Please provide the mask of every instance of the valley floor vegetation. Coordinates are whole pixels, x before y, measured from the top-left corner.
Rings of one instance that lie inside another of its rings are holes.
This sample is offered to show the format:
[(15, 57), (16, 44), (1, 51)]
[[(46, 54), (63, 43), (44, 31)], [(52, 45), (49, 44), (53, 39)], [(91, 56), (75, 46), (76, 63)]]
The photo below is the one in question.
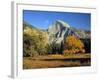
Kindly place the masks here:
[(65, 67), (69, 67), (86, 66), (90, 66), (91, 64), (91, 50), (90, 39), (87, 38), (83, 39), (76, 37), (78, 36), (72, 35), (73, 34), (67, 36), (66, 38), (62, 40), (60, 44), (54, 42), (50, 43), (49, 41), (49, 37), (48, 36), (56, 37), (55, 36), (54, 34), (50, 35), (49, 36), (47, 31), (44, 31), (40, 30), (33, 28), (35, 29), (31, 28), (28, 24), (28, 27), (25, 23), (24, 25), (23, 38), (23, 69), (29, 69), (46, 68), (50, 68)]
[(71, 54), (66, 56), (58, 54), (54, 54), (56, 55), (48, 55), (33, 57), (24, 57), (23, 60), (23, 69), (31, 69), (46, 68), (55, 68), (59, 67), (57, 68), (66, 67), (75, 67), (86, 66), (90, 66), (91, 65), (90, 60), (90, 54), (73, 54), (75, 55)]

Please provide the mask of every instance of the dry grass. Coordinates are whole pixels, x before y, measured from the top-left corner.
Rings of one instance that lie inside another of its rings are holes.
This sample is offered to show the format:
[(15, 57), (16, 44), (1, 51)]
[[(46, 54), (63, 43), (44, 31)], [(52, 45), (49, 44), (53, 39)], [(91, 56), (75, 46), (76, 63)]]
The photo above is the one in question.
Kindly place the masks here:
[(55, 54), (57, 55), (50, 55), (50, 57), (57, 58), (90, 58), (91, 56), (91, 54), (90, 53), (84, 54), (86, 53), (82, 54), (84, 53), (80, 54), (82, 53), (78, 54), (73, 54), (61, 55), (57, 54), (59, 55)]
[[(76, 55), (70, 55), (66, 56), (62, 55), (48, 55), (44, 56), (30, 57), (24, 57), (23, 60), (23, 69), (29, 69), (44, 68), (49, 68), (64, 67), (69, 67), (84, 66), (90, 66), (91, 64), (90, 65), (90, 60), (86, 61), (85, 60), (85, 59), (90, 58), (90, 54), (78, 54)], [(83, 61), (80, 60), (81, 58), (82, 60)]]

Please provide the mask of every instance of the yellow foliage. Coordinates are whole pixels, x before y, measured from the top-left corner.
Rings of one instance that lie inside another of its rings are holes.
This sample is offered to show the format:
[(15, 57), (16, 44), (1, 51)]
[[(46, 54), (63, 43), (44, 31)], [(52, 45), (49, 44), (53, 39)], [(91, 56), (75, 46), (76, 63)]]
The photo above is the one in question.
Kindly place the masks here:
[(70, 47), (73, 48), (80, 48), (80, 49), (84, 47), (84, 45), (81, 40), (77, 38), (74, 36), (71, 36), (67, 37), (64, 44), (65, 44), (66, 47), (66, 44), (69, 49)]
[(64, 44), (64, 54), (65, 54), (69, 53), (67, 54), (71, 53), (69, 54), (74, 53), (80, 53), (78, 52), (84, 53), (85, 52), (84, 47), (84, 45), (81, 40), (74, 36), (68, 36), (65, 41)]

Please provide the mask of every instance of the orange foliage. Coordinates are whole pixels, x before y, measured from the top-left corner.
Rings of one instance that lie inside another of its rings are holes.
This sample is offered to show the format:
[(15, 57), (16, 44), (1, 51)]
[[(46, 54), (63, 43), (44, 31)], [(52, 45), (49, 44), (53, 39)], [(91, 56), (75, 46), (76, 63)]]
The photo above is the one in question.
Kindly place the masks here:
[(85, 52), (84, 47), (84, 45), (81, 40), (74, 36), (68, 36), (65, 41), (64, 44), (64, 54), (71, 53), (69, 54), (74, 53), (80, 53), (78, 52), (84, 53)]

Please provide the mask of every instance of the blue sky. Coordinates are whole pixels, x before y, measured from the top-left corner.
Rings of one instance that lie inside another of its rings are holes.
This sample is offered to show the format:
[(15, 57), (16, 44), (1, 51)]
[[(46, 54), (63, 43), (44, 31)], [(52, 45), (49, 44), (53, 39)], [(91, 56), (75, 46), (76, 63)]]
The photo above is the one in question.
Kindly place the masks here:
[(23, 20), (28, 23), (40, 29), (48, 29), (48, 26), (55, 22), (57, 20), (62, 20), (67, 23), (71, 26), (77, 28), (77, 29), (81, 29), (90, 30), (91, 24), (91, 14), (89, 13), (76, 13), (72, 12), (74, 13), (68, 12), (57, 12), (45, 11), (41, 11), (27, 10), (23, 10)]

